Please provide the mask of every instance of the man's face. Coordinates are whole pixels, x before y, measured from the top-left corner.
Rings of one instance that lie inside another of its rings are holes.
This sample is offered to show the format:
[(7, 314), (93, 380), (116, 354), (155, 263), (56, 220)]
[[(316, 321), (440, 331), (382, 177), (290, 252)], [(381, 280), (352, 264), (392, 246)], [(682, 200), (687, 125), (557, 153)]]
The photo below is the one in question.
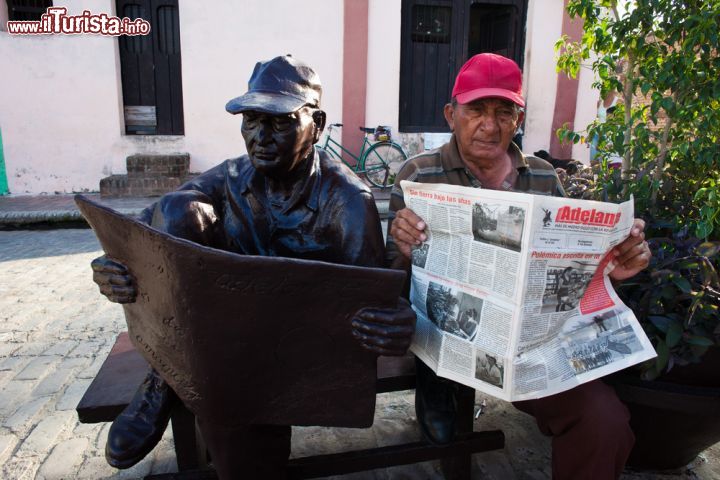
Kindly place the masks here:
[(480, 167), (486, 167), (502, 160), (522, 119), (522, 112), (518, 112), (513, 103), (506, 100), (494, 98), (483, 98), (466, 104), (446, 105), (445, 110), (445, 117), (451, 129), (455, 134), (461, 156), (465, 161)]
[(242, 133), (251, 162), (257, 171), (270, 177), (279, 178), (287, 176), (297, 168), (310, 153), (313, 145), (319, 139), (319, 129), (313, 119), (313, 108), (305, 106), (294, 113), (275, 115), (251, 111), (243, 112)]

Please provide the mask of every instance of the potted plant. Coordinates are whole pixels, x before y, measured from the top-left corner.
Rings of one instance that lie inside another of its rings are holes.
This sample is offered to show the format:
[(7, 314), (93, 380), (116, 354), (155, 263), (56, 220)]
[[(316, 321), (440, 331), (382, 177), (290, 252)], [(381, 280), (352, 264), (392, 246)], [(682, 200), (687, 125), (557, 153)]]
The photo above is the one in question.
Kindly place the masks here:
[[(565, 141), (595, 141), (598, 149), (595, 182), (583, 191), (603, 201), (619, 201), (634, 197), (636, 214), (647, 222), (646, 235), (654, 256), (647, 270), (618, 286), (618, 293), (633, 310), (658, 352), (658, 358), (611, 378), (620, 396), (630, 407), (637, 443), (629, 464), (640, 468), (663, 469), (683, 466), (705, 448), (720, 440), (720, 255), (720, 35), (718, 2), (702, 2), (694, 0), (640, 0), (619, 5), (617, 0), (569, 0), (567, 8), (570, 15), (583, 20), (583, 37), (577, 42), (565, 37), (557, 42), (558, 69), (575, 76), (581, 67), (593, 69), (601, 98), (617, 97), (618, 101), (603, 123), (596, 120), (584, 131), (559, 130), (558, 135)], [(614, 168), (613, 159), (621, 159), (621, 168)], [(687, 437), (691, 432), (699, 435), (694, 439)]]

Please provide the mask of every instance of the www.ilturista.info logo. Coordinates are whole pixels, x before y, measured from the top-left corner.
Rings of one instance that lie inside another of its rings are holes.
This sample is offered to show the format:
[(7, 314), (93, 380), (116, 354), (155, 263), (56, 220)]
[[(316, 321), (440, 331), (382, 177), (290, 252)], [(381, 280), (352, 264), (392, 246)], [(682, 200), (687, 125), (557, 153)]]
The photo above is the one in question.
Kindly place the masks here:
[(49, 7), (39, 21), (7, 21), (7, 33), (14, 35), (70, 34), (95, 34), (112, 36), (127, 35), (133, 36), (149, 34), (151, 27), (149, 22), (141, 18), (133, 20), (126, 17), (122, 18), (108, 15), (104, 13), (94, 14), (85, 9), (82, 14), (74, 16), (67, 14), (67, 7)]

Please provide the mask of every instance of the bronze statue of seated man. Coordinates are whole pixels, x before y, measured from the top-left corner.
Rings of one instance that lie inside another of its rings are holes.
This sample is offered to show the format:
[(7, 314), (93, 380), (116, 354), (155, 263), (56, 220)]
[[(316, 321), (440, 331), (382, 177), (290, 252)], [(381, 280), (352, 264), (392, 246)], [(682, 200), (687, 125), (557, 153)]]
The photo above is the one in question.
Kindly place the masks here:
[[(321, 83), (312, 68), (288, 55), (257, 63), (250, 79), (247, 93), (228, 102), (225, 109), (232, 114), (243, 113), (242, 132), (248, 154), (225, 161), (163, 197), (141, 214), (141, 220), (170, 234), (208, 246), (247, 255), (279, 256), (369, 267), (383, 267), (384, 243), (377, 211), (370, 189), (346, 166), (333, 160), (315, 146), (325, 126), (326, 114), (320, 109)], [(213, 462), (221, 478), (238, 478), (251, 472), (253, 478), (282, 478), (290, 447), (290, 426), (253, 425), (241, 428), (206, 428), (203, 433), (213, 456)], [(158, 373), (152, 371), (131, 402), (111, 426), (106, 447), (106, 459), (116, 468), (127, 468), (135, 464), (154, 448), (166, 428), (175, 395)], [(405, 300), (399, 300), (399, 308), (383, 310), (367, 308), (358, 312), (353, 320), (353, 334), (364, 347), (382, 355), (404, 355), (409, 346), (414, 329), (415, 315)], [(138, 292), (132, 275), (126, 267), (103, 256), (93, 261), (94, 279), (103, 294), (117, 303), (133, 303)]]

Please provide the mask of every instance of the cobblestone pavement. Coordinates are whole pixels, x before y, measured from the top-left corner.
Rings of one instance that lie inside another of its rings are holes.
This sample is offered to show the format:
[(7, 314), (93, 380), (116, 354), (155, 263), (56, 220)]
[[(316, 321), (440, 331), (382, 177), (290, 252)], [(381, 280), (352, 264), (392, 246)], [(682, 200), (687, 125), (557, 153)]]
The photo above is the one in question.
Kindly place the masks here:
[[(56, 224), (60, 222), (84, 221), (74, 201), (74, 195), (61, 194), (63, 195), (20, 195), (0, 196), (0, 226), (24, 226), (42, 223)], [(137, 215), (144, 208), (156, 201), (157, 197), (102, 198), (97, 193), (83, 194), (92, 201), (99, 201), (122, 213), (130, 215)]]
[[(106, 464), (103, 454), (108, 424), (79, 425), (74, 408), (107, 354), (118, 332), (126, 330), (121, 307), (103, 300), (92, 281), (88, 262), (101, 252), (91, 230), (0, 231), (0, 479), (117, 479), (140, 478), (147, 474), (176, 471), (170, 428), (155, 452), (130, 470), (117, 471)], [(475, 430), (502, 428), (506, 436), (505, 450), (474, 455), (474, 478), (531, 480), (550, 479), (550, 442), (538, 432), (532, 419), (504, 402), (485, 397), (487, 407), (477, 421)], [(412, 392), (380, 395), (374, 428), (359, 430), (311, 427), (293, 429), (293, 456), (392, 444), (420, 439), (415, 423)], [(671, 479), (720, 479), (720, 445), (705, 451), (688, 469), (664, 475), (626, 473), (622, 480)], [(344, 476), (343, 479), (442, 479), (437, 462), (427, 463)]]
[[(84, 222), (83, 218), (75, 204), (74, 195), (64, 194), (56, 195), (12, 195), (0, 196), (0, 229), (24, 228), (38, 224), (56, 226), (69, 222)], [(87, 193), (83, 196), (89, 199), (106, 205), (121, 213), (132, 216), (137, 215), (147, 206), (157, 201), (159, 197), (102, 197), (97, 193)], [(386, 217), (388, 209), (390, 190), (382, 190), (372, 189), (378, 210), (382, 218)]]

